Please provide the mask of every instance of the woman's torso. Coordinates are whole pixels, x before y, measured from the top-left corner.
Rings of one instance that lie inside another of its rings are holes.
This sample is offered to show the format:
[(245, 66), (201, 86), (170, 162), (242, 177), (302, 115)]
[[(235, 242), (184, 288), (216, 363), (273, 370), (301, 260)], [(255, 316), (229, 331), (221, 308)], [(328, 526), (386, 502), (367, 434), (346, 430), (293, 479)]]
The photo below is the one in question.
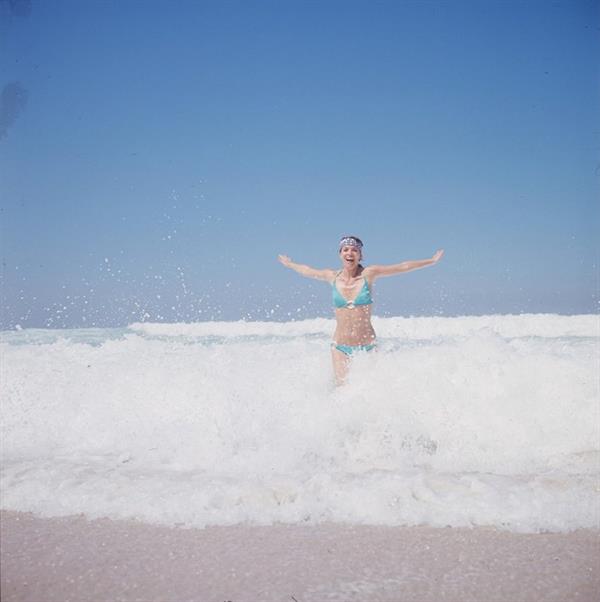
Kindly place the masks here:
[[(371, 321), (371, 312), (372, 302), (371, 295), (372, 283), (365, 277), (363, 269), (360, 274), (348, 281), (342, 280), (340, 272), (336, 275), (332, 283), (336, 322), (336, 328), (333, 339), (337, 344), (352, 345), (361, 345), (372, 344), (376, 336)], [(342, 305), (342, 302), (346, 304), (337, 308), (335, 305)]]

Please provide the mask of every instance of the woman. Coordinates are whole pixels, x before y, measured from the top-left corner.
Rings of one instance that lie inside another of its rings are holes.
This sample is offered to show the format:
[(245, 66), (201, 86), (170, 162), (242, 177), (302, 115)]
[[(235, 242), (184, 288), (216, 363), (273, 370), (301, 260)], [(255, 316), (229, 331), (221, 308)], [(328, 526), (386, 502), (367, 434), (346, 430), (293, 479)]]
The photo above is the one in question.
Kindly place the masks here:
[(284, 266), (292, 269), (304, 276), (329, 282), (332, 286), (336, 325), (331, 351), (336, 385), (344, 384), (352, 354), (360, 351), (369, 351), (375, 348), (376, 336), (371, 322), (372, 286), (377, 278), (416, 270), (437, 263), (443, 255), (443, 250), (438, 250), (431, 259), (404, 262), (392, 265), (375, 265), (364, 268), (361, 264), (363, 242), (355, 236), (343, 236), (339, 244), (339, 253), (342, 269), (338, 271), (331, 269), (318, 269), (295, 263), (286, 255), (279, 255), (278, 259)]

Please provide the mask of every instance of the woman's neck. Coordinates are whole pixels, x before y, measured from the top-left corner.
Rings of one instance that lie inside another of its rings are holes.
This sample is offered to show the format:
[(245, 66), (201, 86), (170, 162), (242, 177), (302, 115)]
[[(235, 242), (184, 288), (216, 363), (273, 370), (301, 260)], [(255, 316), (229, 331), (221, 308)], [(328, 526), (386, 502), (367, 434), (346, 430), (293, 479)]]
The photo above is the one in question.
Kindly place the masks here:
[(344, 266), (342, 272), (346, 279), (351, 279), (355, 278), (359, 275), (361, 267), (360, 264), (357, 265), (350, 268), (348, 266)]

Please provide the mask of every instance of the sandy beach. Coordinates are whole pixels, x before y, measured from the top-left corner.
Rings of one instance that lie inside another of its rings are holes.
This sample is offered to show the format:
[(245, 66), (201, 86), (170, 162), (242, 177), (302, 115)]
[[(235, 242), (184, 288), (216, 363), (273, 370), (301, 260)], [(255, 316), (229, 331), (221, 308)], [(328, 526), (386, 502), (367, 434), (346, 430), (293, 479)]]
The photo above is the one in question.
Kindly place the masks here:
[(88, 520), (83, 517), (41, 519), (25, 513), (1, 512), (1, 595), (3, 602), (92, 602), (115, 601), (160, 602), (182, 601), (247, 602), (304, 602), (330, 600), (351, 600), (392, 602), (475, 601), (479, 602), (596, 601), (600, 585), (600, 531), (582, 530), (566, 534), (517, 534), (488, 529), (355, 526), (332, 524), (313, 526), (236, 526), (195, 529), (160, 527), (128, 521)]

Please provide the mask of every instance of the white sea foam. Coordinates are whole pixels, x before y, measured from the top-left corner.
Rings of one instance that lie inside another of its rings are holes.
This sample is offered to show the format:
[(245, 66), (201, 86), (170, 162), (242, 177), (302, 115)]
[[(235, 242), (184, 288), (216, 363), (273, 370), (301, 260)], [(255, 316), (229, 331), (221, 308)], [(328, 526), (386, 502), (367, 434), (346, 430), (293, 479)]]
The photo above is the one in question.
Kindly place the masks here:
[(356, 357), (348, 385), (336, 391), (332, 385), (329, 350), (333, 321), (135, 324), (126, 329), (26, 330), (2, 333), (2, 507), (53, 516), (83, 513), (91, 517), (135, 518), (150, 522), (201, 526), (211, 524), (336, 521), (393, 525), (492, 525), (516, 531), (561, 530), (599, 526), (600, 427), (598, 378), (599, 316), (522, 315), (449, 318), (376, 318), (380, 352)]

